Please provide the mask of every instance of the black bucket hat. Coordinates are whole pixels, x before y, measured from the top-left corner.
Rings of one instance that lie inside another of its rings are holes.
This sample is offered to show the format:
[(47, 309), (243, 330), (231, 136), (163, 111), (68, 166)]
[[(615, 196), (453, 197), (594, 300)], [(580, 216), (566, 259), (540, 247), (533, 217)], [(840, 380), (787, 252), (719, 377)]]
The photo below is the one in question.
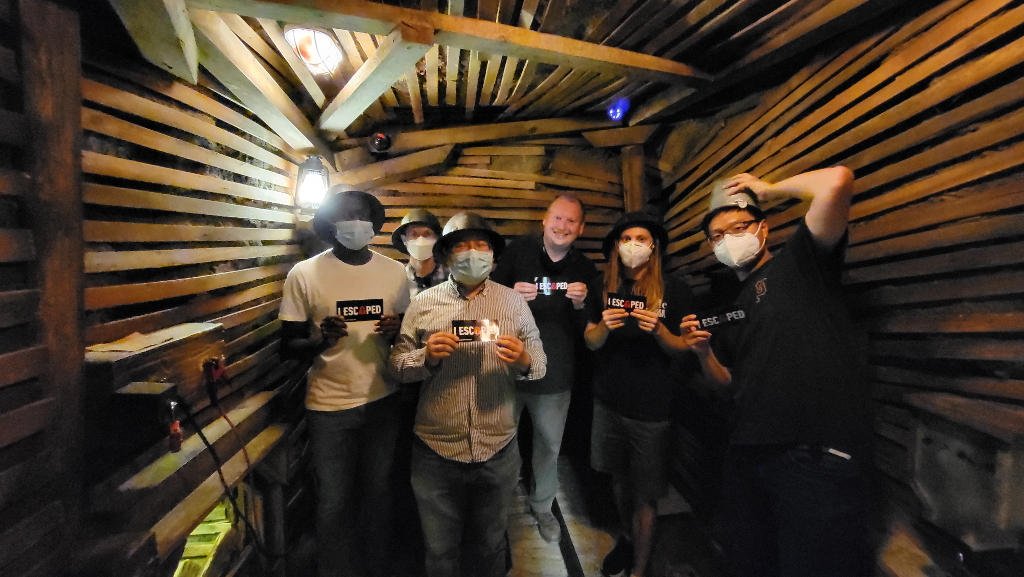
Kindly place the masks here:
[(611, 258), (611, 253), (623, 231), (629, 228), (642, 227), (648, 230), (659, 242), (662, 258), (667, 254), (668, 234), (661, 222), (660, 218), (645, 212), (631, 212), (625, 214), (617, 220), (603, 240), (602, 251), (606, 258)]
[(408, 251), (402, 238), (409, 227), (413, 225), (425, 226), (431, 229), (439, 239), (442, 235), (442, 228), (437, 217), (425, 209), (420, 208), (416, 208), (409, 211), (402, 220), (400, 226), (392, 233), (392, 241), (393, 247), (404, 254), (408, 254)]
[(434, 257), (437, 262), (444, 262), (452, 246), (464, 238), (471, 232), (481, 232), (486, 236), (491, 246), (496, 261), (505, 247), (504, 238), (492, 228), (488, 221), (476, 213), (466, 211), (456, 214), (445, 224), (442, 236), (434, 246)]
[(314, 215), (312, 225), (315, 232), (323, 239), (332, 242), (334, 233), (333, 226), (337, 219), (336, 217), (348, 203), (358, 203), (369, 209), (374, 232), (379, 233), (385, 221), (385, 209), (379, 200), (374, 196), (363, 191), (343, 190), (333, 187), (329, 195)]

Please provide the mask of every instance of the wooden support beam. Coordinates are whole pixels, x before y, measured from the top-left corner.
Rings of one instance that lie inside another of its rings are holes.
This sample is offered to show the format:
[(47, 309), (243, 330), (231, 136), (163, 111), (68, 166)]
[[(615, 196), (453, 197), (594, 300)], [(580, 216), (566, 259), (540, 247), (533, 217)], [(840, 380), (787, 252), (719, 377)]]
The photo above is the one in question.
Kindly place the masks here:
[(474, 113), (478, 97), (480, 78), (480, 56), (479, 51), (473, 50), (469, 50), (469, 64), (465, 81), (466, 88), (465, 105), (465, 117), (467, 121), (471, 121)]
[(612, 126), (613, 122), (606, 120), (538, 120), (470, 126), (400, 133), (393, 137), (393, 143), (390, 152), (395, 153), (448, 144), (460, 144), (529, 136), (569, 133)]
[[(445, 103), (450, 106), (455, 106), (457, 102), (457, 98), (458, 80), (461, 56), (461, 48), (454, 46), (446, 46), (446, 80)], [(447, 14), (452, 17), (459, 17), (463, 16), (464, 10), (464, 0), (448, 0)]]
[[(372, 36), (368, 34), (360, 32), (354, 32), (352, 35), (364, 55), (367, 61), (373, 59), (377, 52), (377, 46), (387, 38), (379, 35)], [(383, 105), (389, 108), (393, 108), (398, 106), (398, 101), (393, 89), (389, 87), (388, 89), (384, 90), (380, 97)]]
[(216, 13), (204, 10), (191, 10), (193, 21), (201, 33), (197, 39), (200, 50), (200, 59), (204, 67), (294, 148), (313, 148), (329, 162), (333, 162), (333, 153), (312, 126), (308, 119), (288, 96), (284, 90), (254, 58), (249, 50)]
[(440, 169), (447, 163), (454, 146), (449, 144), (372, 164), (367, 166), (349, 171), (332, 174), (331, 185), (342, 185), (351, 190), (361, 190), (428, 174)]
[(189, 0), (189, 8), (210, 9), (289, 22), (378, 34), (388, 34), (399, 24), (423, 23), (423, 27), (435, 30), (435, 39), (438, 44), (489, 54), (498, 54), (600, 72), (607, 72), (671, 84), (699, 85), (711, 80), (709, 76), (688, 66), (669, 60), (497, 23), (381, 4), (362, 0), (352, 0), (327, 7), (312, 7), (304, 0)]
[(594, 148), (611, 147), (620, 147), (644, 144), (660, 126), (658, 124), (587, 132), (581, 133)]
[(198, 83), (198, 58), (196, 41), (184, 0), (109, 0), (143, 55), (148, 60), (157, 66), (193, 84)]
[(423, 28), (414, 28), (403, 23), (389, 35), (387, 42), (378, 49), (375, 55), (364, 63), (339, 93), (324, 110), (318, 122), (318, 127), (325, 131), (343, 131), (387, 90), (413, 67), (420, 58), (424, 56), (433, 43), (431, 30)]
[(622, 171), (622, 180), (624, 196), (624, 210), (628, 212), (641, 211), (645, 207), (647, 194), (645, 188), (645, 182), (643, 162), (644, 154), (643, 145), (631, 145), (623, 147), (621, 151)]
[(262, 58), (279, 74), (289, 82), (295, 85), (300, 85), (300, 81), (283, 56), (276, 51), (257, 33), (253, 29), (243, 18), (235, 14), (221, 13), (221, 17), (228, 26), (240, 39)]
[(420, 88), (419, 77), (416, 66), (414, 64), (405, 75), (405, 80), (408, 90), (415, 123), (420, 124), (424, 124), (424, 117), (422, 97)]

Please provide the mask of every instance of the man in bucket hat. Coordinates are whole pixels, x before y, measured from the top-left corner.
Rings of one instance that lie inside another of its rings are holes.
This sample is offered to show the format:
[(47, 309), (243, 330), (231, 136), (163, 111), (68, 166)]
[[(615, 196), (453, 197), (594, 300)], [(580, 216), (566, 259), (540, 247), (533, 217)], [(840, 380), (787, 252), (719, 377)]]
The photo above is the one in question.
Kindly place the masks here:
[(366, 574), (356, 551), (360, 551), (371, 576), (391, 573), (388, 552), (391, 531), (389, 486), (394, 448), (398, 432), (397, 383), (387, 370), (391, 342), (401, 326), (399, 316), (407, 308), (410, 298), (403, 265), (367, 248), (384, 223), (384, 208), (374, 196), (360, 191), (333, 192), (314, 215), (313, 230), (333, 247), (295, 265), (287, 276), (280, 311), (284, 355), (313, 357), (305, 406), (316, 485), (317, 568), (319, 577)]
[[(743, 173), (716, 183), (703, 229), (718, 259), (732, 270), (732, 288), (724, 287), (720, 277), (713, 284), (711, 294), (736, 295), (727, 310), (744, 321), (708, 331), (699, 330), (699, 320), (690, 316), (680, 324), (712, 381), (734, 387), (736, 410), (723, 470), (723, 498), (719, 527), (730, 565), (736, 577), (755, 575), (801, 576), (806, 575), (856, 576), (873, 574), (873, 559), (868, 545), (870, 500), (867, 487), (872, 429), (869, 388), (864, 377), (855, 328), (845, 305), (841, 281), (853, 184), (852, 172), (842, 166), (800, 174), (773, 184)], [(807, 212), (781, 250), (774, 254), (767, 247), (769, 227), (760, 203), (794, 198), (809, 201)]]
[(505, 576), (505, 533), (508, 512), (518, 479), (520, 460), (517, 446), (514, 404), (516, 380), (543, 378), (547, 363), (533, 316), (520, 294), (489, 279), (495, 257), (504, 250), (504, 241), (482, 217), (463, 211), (450, 219), (434, 249), (435, 259), (448, 264), (452, 278), (416, 296), (403, 321), (399, 339), (392, 352), (392, 360), (403, 382), (423, 381), (414, 429), (417, 438), (412, 451), (412, 483), (419, 509), (426, 547), (427, 577), (458, 577), (464, 549), (470, 563), (461, 574), (483, 577)]
[(433, 258), (433, 247), (443, 231), (437, 217), (425, 209), (415, 208), (408, 212), (392, 235), (392, 244), (395, 249), (410, 256), (410, 261), (406, 267), (411, 297), (415, 295), (448, 279), (447, 267)]

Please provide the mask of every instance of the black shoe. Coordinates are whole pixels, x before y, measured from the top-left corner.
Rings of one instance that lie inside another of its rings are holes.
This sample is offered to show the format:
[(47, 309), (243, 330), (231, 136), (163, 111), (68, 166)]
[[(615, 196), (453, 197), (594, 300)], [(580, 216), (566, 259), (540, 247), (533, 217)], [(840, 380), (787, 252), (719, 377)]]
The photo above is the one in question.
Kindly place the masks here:
[(618, 575), (624, 575), (628, 577), (632, 569), (633, 557), (634, 553), (632, 544), (623, 537), (620, 537), (613, 548), (604, 559), (601, 566), (601, 572), (604, 577), (612, 577)]

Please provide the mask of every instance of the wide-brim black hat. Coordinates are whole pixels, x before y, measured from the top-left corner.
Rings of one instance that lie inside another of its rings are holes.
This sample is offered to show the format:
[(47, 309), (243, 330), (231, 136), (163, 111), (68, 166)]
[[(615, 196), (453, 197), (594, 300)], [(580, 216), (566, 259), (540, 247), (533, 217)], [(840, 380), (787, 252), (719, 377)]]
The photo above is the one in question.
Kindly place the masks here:
[(439, 262), (444, 262), (452, 246), (460, 241), (471, 233), (481, 233), (486, 236), (491, 246), (495, 260), (499, 257), (505, 246), (505, 239), (492, 228), (488, 221), (476, 213), (466, 211), (456, 214), (445, 224), (442, 235), (433, 248), (435, 260)]
[(333, 224), (338, 220), (337, 216), (348, 202), (357, 202), (368, 208), (375, 233), (379, 233), (385, 221), (385, 209), (379, 200), (374, 196), (366, 192), (354, 190), (338, 190), (336, 186), (330, 191), (329, 195), (316, 212), (313, 219), (313, 230), (322, 238), (329, 241), (333, 241)]
[(615, 246), (622, 232), (628, 228), (639, 227), (646, 228), (659, 243), (662, 257), (667, 253), (668, 234), (662, 223), (660, 218), (645, 212), (631, 212), (625, 214), (616, 221), (603, 240), (602, 251), (606, 258), (611, 258), (611, 251)]
[(402, 237), (410, 226), (415, 225), (425, 226), (431, 229), (439, 239), (442, 235), (442, 228), (437, 217), (425, 209), (420, 208), (416, 208), (409, 211), (402, 220), (400, 226), (392, 233), (392, 243), (394, 248), (405, 254), (409, 254)]

